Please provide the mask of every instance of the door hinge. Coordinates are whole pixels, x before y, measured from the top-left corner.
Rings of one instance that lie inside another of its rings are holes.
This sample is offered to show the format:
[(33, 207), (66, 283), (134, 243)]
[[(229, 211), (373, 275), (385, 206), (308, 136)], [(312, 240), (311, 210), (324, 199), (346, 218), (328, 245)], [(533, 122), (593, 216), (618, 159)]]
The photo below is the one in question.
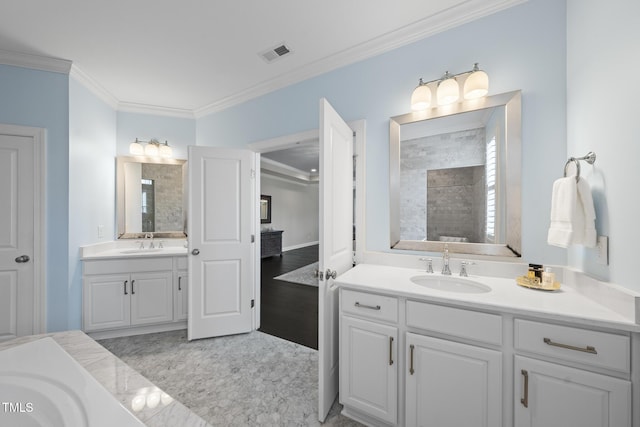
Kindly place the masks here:
[(255, 169), (251, 169), (251, 171), (250, 175), (252, 179), (254, 179), (256, 175), (256, 173)]
[(251, 236), (251, 243), (254, 243), (255, 241), (255, 236), (253, 233)]
[(251, 302), (251, 308), (254, 308), (255, 306), (255, 299), (252, 299)]

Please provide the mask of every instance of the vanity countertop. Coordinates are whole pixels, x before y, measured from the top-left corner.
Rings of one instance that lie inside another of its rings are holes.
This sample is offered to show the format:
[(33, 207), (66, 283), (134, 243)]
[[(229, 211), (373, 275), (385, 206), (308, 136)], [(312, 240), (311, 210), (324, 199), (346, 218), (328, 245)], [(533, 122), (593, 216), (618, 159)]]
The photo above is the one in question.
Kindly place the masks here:
[(184, 245), (185, 240), (162, 240), (162, 248), (158, 248), (159, 240), (154, 241), (154, 248), (149, 249), (149, 240), (142, 241), (144, 245), (144, 249), (139, 249), (141, 241), (130, 240), (122, 241), (108, 242), (85, 246), (81, 247), (81, 259), (86, 260), (111, 259), (122, 258), (129, 259), (143, 257), (162, 257), (187, 256), (187, 249)]
[[(492, 291), (484, 293), (456, 293), (428, 288), (411, 282), (411, 277), (427, 275), (424, 270), (410, 268), (365, 264), (360, 264), (336, 278), (336, 284), (343, 288), (373, 292), (421, 300), (428, 302), (449, 304), (461, 307), (496, 311), (518, 315), (542, 316), (546, 319), (577, 322), (586, 325), (636, 332), (640, 332), (640, 325), (631, 311), (639, 306), (640, 295), (629, 291), (610, 297), (616, 301), (606, 301), (608, 292), (604, 291), (598, 298), (579, 291), (580, 283), (572, 284), (564, 284), (558, 291), (544, 291), (525, 288), (517, 285), (515, 279), (470, 275), (467, 279), (490, 286)], [(621, 303), (632, 310), (617, 310)], [(438, 273), (432, 273), (433, 278), (443, 277)], [(451, 278), (459, 278), (452, 274)]]

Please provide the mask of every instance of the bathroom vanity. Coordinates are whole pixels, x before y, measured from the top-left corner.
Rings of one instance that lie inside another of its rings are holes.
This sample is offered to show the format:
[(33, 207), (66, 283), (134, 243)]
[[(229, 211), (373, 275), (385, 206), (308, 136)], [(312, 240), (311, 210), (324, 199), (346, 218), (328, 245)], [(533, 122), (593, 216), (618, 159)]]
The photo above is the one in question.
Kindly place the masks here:
[(587, 283), (582, 290), (575, 273), (565, 273), (563, 288), (557, 292), (544, 292), (518, 287), (513, 278), (440, 276), (416, 269), (362, 264), (339, 277), (340, 297), (339, 329), (340, 339), (340, 401), (344, 406), (343, 414), (369, 425), (498, 426), (640, 426), (640, 359), (631, 357), (640, 350), (640, 324), (636, 323), (637, 296), (609, 290), (595, 299), (595, 287)]
[(100, 338), (187, 328), (188, 280), (186, 248), (179, 244), (161, 248), (145, 249), (131, 248), (137, 243), (130, 241), (125, 243), (115, 242), (109, 244), (95, 245), (83, 248), (83, 331)]

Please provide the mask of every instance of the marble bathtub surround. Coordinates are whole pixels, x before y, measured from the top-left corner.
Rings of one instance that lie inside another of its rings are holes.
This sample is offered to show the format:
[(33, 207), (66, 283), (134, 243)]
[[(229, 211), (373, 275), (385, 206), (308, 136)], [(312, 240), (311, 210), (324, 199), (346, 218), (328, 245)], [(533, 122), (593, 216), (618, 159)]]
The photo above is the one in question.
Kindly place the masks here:
[[(187, 342), (185, 330), (102, 340), (98, 341), (124, 361), (211, 424), (217, 426), (320, 426), (317, 417), (318, 391), (317, 370), (317, 352), (306, 347), (259, 332)], [(324, 425), (332, 426), (358, 426), (362, 425), (339, 414), (341, 407), (336, 401)]]
[[(81, 331), (71, 331), (58, 333), (28, 336), (0, 343), (0, 351), (46, 337), (50, 337), (84, 368), (109, 392), (126, 408), (147, 426), (152, 427), (174, 426), (179, 427), (206, 427), (210, 425), (178, 401), (172, 398), (147, 379), (131, 368)], [(144, 390), (158, 391), (158, 402), (154, 404), (155, 398), (145, 399), (145, 404), (141, 406), (139, 397)]]

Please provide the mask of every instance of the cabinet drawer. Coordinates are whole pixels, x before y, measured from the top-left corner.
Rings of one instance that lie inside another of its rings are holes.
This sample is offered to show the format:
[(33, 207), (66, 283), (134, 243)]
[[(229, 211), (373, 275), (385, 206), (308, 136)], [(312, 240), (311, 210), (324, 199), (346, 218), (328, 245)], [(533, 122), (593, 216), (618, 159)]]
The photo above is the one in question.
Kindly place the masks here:
[(174, 258), (176, 263), (176, 269), (179, 270), (187, 270), (188, 268), (188, 257), (186, 256), (179, 256)]
[(343, 313), (349, 313), (364, 317), (392, 322), (396, 323), (398, 320), (398, 303), (397, 298), (362, 292), (341, 289), (341, 309)]
[(502, 345), (502, 317), (497, 315), (413, 301), (406, 301), (406, 320), (407, 326), (418, 328), (496, 345)]
[(514, 329), (514, 345), (516, 349), (565, 360), (580, 363), (627, 373), (630, 371), (630, 341), (629, 336), (608, 333), (576, 328), (516, 319)]
[(139, 257), (134, 259), (92, 260), (84, 261), (83, 272), (86, 275), (100, 274), (123, 273), (148, 272), (161, 271), (171, 271), (173, 267), (173, 258), (169, 257)]

